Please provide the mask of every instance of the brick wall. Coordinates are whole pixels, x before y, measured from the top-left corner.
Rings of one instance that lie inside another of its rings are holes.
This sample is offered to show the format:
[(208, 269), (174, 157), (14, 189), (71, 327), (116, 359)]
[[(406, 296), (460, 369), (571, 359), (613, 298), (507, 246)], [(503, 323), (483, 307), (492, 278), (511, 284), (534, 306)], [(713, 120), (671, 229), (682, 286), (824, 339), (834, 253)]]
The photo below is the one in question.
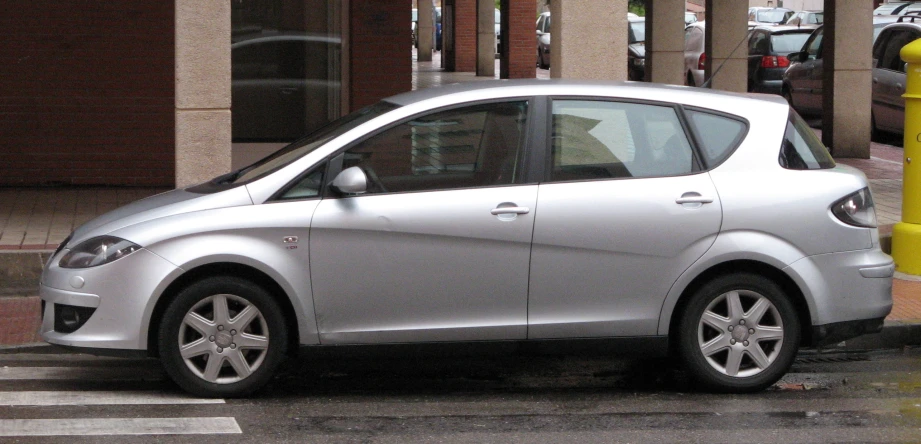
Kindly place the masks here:
[(455, 70), (458, 72), (476, 72), (476, 52), (477, 26), (477, 0), (455, 0), (455, 22), (454, 26), (455, 38)]
[[(410, 26), (411, 18), (412, 0), (351, 0), (349, 13), (350, 61), (350, 109), (355, 110), (389, 96), (411, 90), (412, 86), (412, 63), (411, 59), (412, 43)], [(397, 26), (405, 22), (407, 26)]]
[(0, 17), (0, 99), (0, 185), (94, 184), (172, 186), (174, 181), (175, 144), (174, 139), (174, 7), (172, 1), (126, 0), (114, 1), (83, 0), (5, 0), (4, 12)]
[(503, 28), (503, 37), (506, 41), (507, 49), (503, 47), (503, 51), (508, 51), (508, 68), (500, 73), (502, 78), (534, 78), (536, 74), (535, 66), (536, 52), (535, 27), (537, 8), (534, 1), (528, 0), (503, 0), (502, 9), (508, 9), (508, 29)]

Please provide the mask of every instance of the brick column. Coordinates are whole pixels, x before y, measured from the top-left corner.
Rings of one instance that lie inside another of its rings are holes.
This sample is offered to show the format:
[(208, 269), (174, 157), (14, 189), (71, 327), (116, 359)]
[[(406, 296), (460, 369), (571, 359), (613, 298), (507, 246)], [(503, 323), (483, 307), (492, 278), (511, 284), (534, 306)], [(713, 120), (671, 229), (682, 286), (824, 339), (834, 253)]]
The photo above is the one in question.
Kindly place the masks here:
[(529, 0), (502, 0), (500, 9), (502, 16), (500, 33), (502, 40), (502, 45), (500, 49), (500, 78), (504, 79), (515, 78), (536, 78), (535, 59), (536, 46), (535, 35), (535, 24), (537, 9), (534, 2)]
[[(351, 111), (374, 103), (383, 98), (402, 92), (410, 91), (412, 87), (412, 67), (411, 56), (412, 42), (407, 31), (412, 4), (411, 0), (392, 0), (384, 2), (373, 0), (350, 0), (349, 5), (350, 16), (348, 33), (350, 45), (349, 60), (350, 77), (348, 81)], [(395, 26), (399, 23), (407, 23), (407, 26)]]
[(455, 0), (454, 21), (454, 43), (455, 71), (460, 72), (476, 72), (477, 11), (477, 0)]

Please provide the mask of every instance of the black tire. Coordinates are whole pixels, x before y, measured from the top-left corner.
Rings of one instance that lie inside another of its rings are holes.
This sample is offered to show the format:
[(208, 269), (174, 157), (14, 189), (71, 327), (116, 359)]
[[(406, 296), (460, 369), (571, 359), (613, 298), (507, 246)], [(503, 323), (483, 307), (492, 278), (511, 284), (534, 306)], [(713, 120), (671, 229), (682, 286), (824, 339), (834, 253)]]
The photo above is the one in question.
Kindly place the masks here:
[(686, 82), (687, 86), (695, 87), (696, 86), (695, 83), (693, 76), (691, 72), (688, 72), (687, 74), (687, 78)]
[[(182, 290), (167, 308), (159, 327), (158, 345), (161, 362), (168, 375), (185, 390), (198, 396), (209, 397), (239, 397), (249, 395), (266, 384), (284, 359), (288, 340), (288, 334), (284, 316), (279, 305), (267, 291), (246, 279), (230, 276), (215, 276), (198, 281)], [(180, 343), (189, 346), (199, 345), (197, 355), (184, 358), (180, 351)], [(218, 322), (222, 316), (215, 313), (220, 305), (227, 308), (226, 322)], [(186, 323), (186, 319), (194, 320), (193, 312), (204, 320), (196, 326)], [(215, 371), (207, 364), (214, 361), (214, 357), (220, 358)], [(248, 309), (246, 317), (238, 316)], [(239, 365), (244, 371), (237, 371)]]
[[(744, 393), (759, 391), (771, 386), (787, 372), (795, 357), (799, 346), (801, 334), (798, 316), (791, 302), (780, 286), (766, 277), (751, 273), (735, 273), (718, 277), (705, 284), (694, 293), (682, 313), (676, 334), (679, 354), (692, 379), (703, 389), (717, 392)], [(733, 313), (728, 302), (738, 300), (736, 311), (742, 313)]]

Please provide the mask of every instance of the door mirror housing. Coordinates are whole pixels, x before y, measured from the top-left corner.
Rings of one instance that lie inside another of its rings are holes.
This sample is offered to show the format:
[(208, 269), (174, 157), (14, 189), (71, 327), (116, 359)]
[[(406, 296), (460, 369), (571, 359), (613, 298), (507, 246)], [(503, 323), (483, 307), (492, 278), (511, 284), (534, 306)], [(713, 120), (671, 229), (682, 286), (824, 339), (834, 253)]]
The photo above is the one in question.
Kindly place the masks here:
[(805, 58), (806, 53), (801, 51), (800, 52), (796, 52), (788, 54), (788, 59), (792, 62), (801, 62), (805, 61), (806, 56)]
[(337, 192), (344, 195), (358, 195), (366, 192), (368, 182), (367, 175), (357, 166), (353, 166), (342, 171), (337, 175), (331, 184), (332, 189)]

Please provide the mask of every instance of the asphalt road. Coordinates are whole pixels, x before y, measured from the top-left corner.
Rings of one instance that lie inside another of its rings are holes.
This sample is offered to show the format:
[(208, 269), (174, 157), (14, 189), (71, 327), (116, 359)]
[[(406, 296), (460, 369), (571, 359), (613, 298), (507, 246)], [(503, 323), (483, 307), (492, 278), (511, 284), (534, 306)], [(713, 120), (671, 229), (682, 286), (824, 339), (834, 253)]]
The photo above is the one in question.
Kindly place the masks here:
[(50, 347), (0, 351), (0, 442), (332, 442), (379, 443), (436, 442), (504, 443), (547, 442), (921, 442), (921, 349), (859, 353), (802, 353), (790, 373), (772, 389), (753, 395), (717, 395), (693, 391), (682, 372), (670, 368), (667, 360), (635, 360), (587, 354), (573, 356), (549, 355), (500, 349), (484, 354), (466, 349), (358, 349), (309, 351), (287, 363), (285, 371), (257, 396), (249, 399), (208, 400), (189, 397), (167, 381), (156, 360), (123, 360), (57, 352)]

